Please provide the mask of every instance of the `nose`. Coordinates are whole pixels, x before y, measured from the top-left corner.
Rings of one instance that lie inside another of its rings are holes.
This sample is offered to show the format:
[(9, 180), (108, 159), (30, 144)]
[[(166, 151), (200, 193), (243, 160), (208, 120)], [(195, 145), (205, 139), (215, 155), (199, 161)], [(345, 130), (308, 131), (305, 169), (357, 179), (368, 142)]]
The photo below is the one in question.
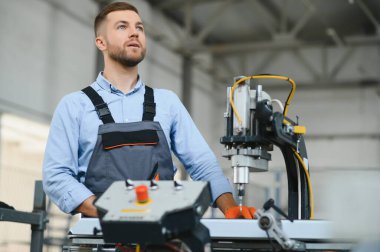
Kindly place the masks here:
[(136, 28), (131, 28), (130, 32), (129, 37), (138, 37), (138, 33)]

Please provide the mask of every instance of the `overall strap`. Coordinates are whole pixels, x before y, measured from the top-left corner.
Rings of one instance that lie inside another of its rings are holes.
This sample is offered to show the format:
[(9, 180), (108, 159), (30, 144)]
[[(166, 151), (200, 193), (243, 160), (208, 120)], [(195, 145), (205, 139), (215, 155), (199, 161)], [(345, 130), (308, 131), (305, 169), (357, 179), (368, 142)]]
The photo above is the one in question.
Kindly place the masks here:
[(114, 119), (113, 118), (107, 105), (99, 94), (90, 86), (89, 86), (81, 90), (89, 97), (89, 98), (95, 107), (97, 113), (99, 118), (103, 123), (104, 124), (111, 123), (115, 123)]
[(153, 121), (154, 118), (156, 113), (156, 105), (154, 101), (154, 96), (153, 89), (147, 86), (145, 86), (145, 90), (143, 108), (143, 116), (142, 120), (145, 121)]

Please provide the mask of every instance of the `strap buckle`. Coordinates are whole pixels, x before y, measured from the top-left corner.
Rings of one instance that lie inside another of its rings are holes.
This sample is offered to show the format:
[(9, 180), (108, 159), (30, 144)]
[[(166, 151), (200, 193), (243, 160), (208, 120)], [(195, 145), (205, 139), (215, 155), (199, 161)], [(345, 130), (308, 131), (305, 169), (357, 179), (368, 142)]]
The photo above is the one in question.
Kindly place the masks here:
[(99, 117), (99, 118), (103, 119), (106, 116), (111, 114), (109, 109), (106, 103), (101, 103), (103, 104), (96, 105), (96, 111)]
[(144, 107), (144, 113), (146, 113), (155, 114), (156, 110), (156, 103), (147, 101), (146, 101), (143, 103)]

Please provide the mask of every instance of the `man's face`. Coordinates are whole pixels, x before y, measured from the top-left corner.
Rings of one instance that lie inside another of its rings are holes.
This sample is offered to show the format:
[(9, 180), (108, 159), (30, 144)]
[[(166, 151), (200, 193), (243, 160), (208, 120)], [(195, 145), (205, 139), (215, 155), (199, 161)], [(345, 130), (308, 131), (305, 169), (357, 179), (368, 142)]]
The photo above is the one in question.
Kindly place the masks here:
[(105, 51), (111, 59), (112, 59), (126, 67), (134, 67), (144, 59), (146, 51), (146, 44), (144, 28), (143, 24), (138, 14), (133, 11), (125, 10), (127, 11), (116, 11), (108, 14), (104, 23), (100, 28), (99, 35), (104, 37), (106, 47)]

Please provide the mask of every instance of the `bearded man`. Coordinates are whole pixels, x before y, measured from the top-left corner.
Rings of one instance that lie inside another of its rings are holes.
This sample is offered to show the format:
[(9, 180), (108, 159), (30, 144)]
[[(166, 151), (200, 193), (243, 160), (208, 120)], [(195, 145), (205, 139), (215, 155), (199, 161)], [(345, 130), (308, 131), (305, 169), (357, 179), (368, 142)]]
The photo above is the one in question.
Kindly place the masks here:
[[(117, 2), (108, 5), (97, 15), (94, 24), (97, 48), (104, 54), (104, 71), (100, 72), (95, 82), (80, 91), (65, 96), (57, 107), (52, 120), (43, 166), (43, 182), (45, 191), (52, 201), (65, 213), (81, 213), (86, 216), (97, 217), (97, 211), (93, 204), (94, 200), (100, 195), (116, 180), (148, 180), (158, 178), (162, 180), (172, 180), (176, 171), (171, 158), (172, 152), (178, 157), (193, 180), (209, 181), (214, 206), (218, 206), (224, 214), (236, 213), (236, 204), (232, 196), (232, 188), (217, 162), (216, 158), (195, 125), (179, 98), (172, 91), (161, 89), (153, 89), (146, 85), (138, 73), (138, 64), (143, 60), (146, 53), (146, 40), (144, 26), (136, 7), (124, 2)], [(229, 217), (239, 217), (241, 211), (237, 214)], [(244, 207), (243, 212), (248, 212)]]

